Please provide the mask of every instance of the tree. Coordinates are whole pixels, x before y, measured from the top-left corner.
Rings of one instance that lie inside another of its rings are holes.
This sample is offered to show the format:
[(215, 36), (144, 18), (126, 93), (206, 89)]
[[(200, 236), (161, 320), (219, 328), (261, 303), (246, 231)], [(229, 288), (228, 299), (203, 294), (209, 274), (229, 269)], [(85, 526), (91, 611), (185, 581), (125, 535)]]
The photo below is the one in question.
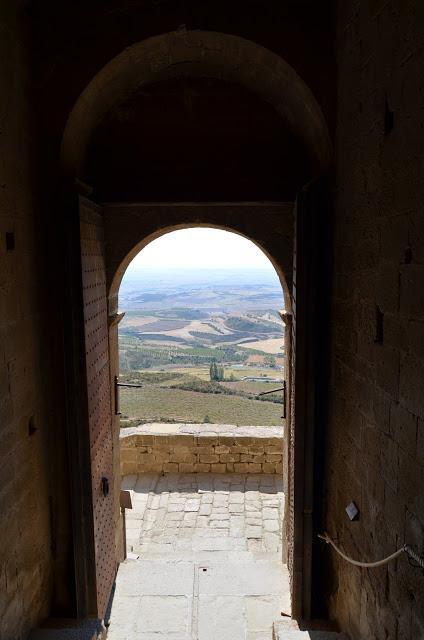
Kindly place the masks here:
[(276, 358), (272, 355), (266, 355), (264, 358), (264, 363), (269, 366), (271, 367), (275, 367), (276, 365)]
[(212, 381), (216, 381), (218, 378), (218, 370), (217, 365), (215, 361), (212, 361), (210, 367), (210, 380)]

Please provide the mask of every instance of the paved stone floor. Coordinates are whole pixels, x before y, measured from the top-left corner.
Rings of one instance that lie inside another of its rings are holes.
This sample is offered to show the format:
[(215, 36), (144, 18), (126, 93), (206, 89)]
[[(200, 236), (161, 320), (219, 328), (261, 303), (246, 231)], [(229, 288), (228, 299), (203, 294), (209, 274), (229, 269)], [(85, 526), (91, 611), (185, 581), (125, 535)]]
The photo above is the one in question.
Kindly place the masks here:
[(111, 613), (110, 640), (158, 640), (165, 638), (182, 640), (272, 640), (272, 622), (281, 618), (281, 611), (288, 613), (290, 608), (287, 570), (281, 561), (281, 531), (283, 516), (282, 478), (277, 475), (196, 474), (159, 476), (147, 475), (125, 476), (122, 487), (131, 491), (133, 510), (127, 512), (127, 549), (140, 556), (135, 560), (128, 560), (120, 565)]

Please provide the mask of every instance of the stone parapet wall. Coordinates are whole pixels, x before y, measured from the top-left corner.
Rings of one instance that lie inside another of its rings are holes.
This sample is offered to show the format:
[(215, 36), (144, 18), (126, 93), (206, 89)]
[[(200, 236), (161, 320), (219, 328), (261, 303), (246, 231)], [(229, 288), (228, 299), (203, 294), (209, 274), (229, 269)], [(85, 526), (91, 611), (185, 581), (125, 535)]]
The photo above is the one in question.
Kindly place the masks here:
[(235, 473), (282, 474), (283, 440), (283, 428), (267, 427), (239, 427), (228, 425), (186, 425), (150, 424), (121, 431), (120, 443), (121, 453), (121, 475), (149, 473)]

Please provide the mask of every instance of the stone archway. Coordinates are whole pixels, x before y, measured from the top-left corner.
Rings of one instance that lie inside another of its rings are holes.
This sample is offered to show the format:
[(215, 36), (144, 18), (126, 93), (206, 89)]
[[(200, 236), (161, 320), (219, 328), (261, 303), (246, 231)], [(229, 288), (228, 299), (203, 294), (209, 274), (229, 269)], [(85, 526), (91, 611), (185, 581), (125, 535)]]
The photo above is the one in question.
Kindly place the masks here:
[(68, 176), (75, 178), (81, 177), (86, 153), (93, 130), (107, 112), (134, 93), (143, 85), (176, 78), (216, 78), (242, 85), (272, 104), (281, 117), (304, 144), (313, 162), (315, 175), (319, 175), (327, 170), (331, 162), (331, 145), (329, 133), (323, 114), (312, 92), (290, 65), (277, 55), (255, 43), (237, 36), (215, 32), (182, 30), (153, 37), (133, 45), (109, 62), (92, 80), (79, 97), (68, 119), (64, 133), (61, 153), (63, 166)]
[[(84, 179), (84, 166), (93, 131), (109, 111), (132, 95), (144, 84), (183, 78), (215, 78), (244, 86), (272, 105), (290, 130), (294, 133), (306, 150), (311, 160), (311, 166), (304, 178), (305, 184), (326, 173), (331, 165), (331, 143), (326, 123), (320, 108), (309, 88), (290, 66), (278, 56), (258, 45), (242, 38), (220, 33), (197, 31), (178, 31), (150, 38), (127, 49), (105, 66), (93, 79), (79, 97), (68, 119), (62, 142), (62, 164), (69, 181)], [(304, 581), (304, 556), (309, 567), (305, 571), (310, 574), (310, 567), (312, 533), (307, 531), (305, 540), (302, 525), (296, 530), (296, 520), (304, 522), (304, 505), (303, 483), (296, 482), (300, 488), (294, 500), (294, 459), (305, 460), (304, 439), (300, 438), (299, 445), (294, 437), (295, 417), (291, 411), (289, 466), (289, 504), (288, 525), (291, 544), (289, 548), (289, 564), (292, 570), (295, 616), (302, 615), (302, 599), (304, 590), (310, 592), (310, 580)], [(126, 246), (124, 226), (109, 234), (109, 221), (103, 210), (103, 222), (106, 239), (105, 275), (108, 286), (112, 286), (109, 298), (109, 359), (114, 360), (116, 301), (115, 271), (121, 269), (135, 245)], [(264, 234), (273, 232), (275, 225), (271, 215), (267, 223), (259, 218), (257, 231), (244, 234), (263, 248), (271, 256), (279, 253), (269, 250), (261, 240)], [(149, 233), (137, 237), (141, 243), (153, 233), (162, 233), (164, 228), (178, 224), (187, 225), (187, 220), (179, 218), (170, 221), (165, 217), (154, 223)], [(282, 268), (287, 280), (285, 292), (292, 291), (292, 296), (286, 296), (296, 313), (296, 295), (287, 268)], [(309, 257), (298, 246), (294, 254), (293, 243), (286, 252), (290, 260), (296, 255), (307, 265)], [(293, 324), (293, 345), (307, 335), (306, 325), (313, 321), (310, 316), (302, 328), (303, 334), (296, 330), (296, 318)], [(121, 251), (121, 258), (114, 262), (109, 254), (111, 245)], [(302, 433), (310, 427), (313, 431), (314, 416), (308, 414), (308, 425), (302, 424)], [(213, 214), (206, 224), (220, 226)], [(233, 230), (243, 233), (240, 228), (224, 224)], [(291, 376), (294, 380), (294, 358)], [(299, 235), (296, 240), (303, 242), (303, 237)], [(308, 213), (303, 211), (302, 216), (308, 218)], [(200, 220), (194, 219), (194, 227)], [(310, 610), (305, 606), (303, 612)]]
[[(138, 253), (152, 241), (165, 234), (180, 229), (204, 227), (220, 229), (238, 234), (253, 242), (268, 258), (277, 272), (284, 294), (286, 312), (292, 313), (292, 261), (291, 248), (293, 241), (293, 203), (237, 203), (226, 205), (209, 203), (202, 205), (193, 203), (180, 205), (170, 204), (146, 205), (137, 205), (113, 204), (104, 206), (105, 231), (107, 240), (108, 306), (110, 316), (117, 312), (118, 291), (123, 276), (129, 264)], [(120, 244), (114, 244), (113, 239), (120, 231)], [(262, 226), (265, 219), (269, 223), (268, 228)], [(257, 224), (257, 216), (261, 216), (261, 224)]]
[[(118, 335), (118, 327), (115, 318), (119, 321), (122, 316), (118, 312), (118, 291), (123, 276), (130, 262), (148, 244), (163, 235), (178, 229), (203, 227), (216, 228), (236, 233), (248, 239), (261, 249), (271, 262), (279, 278), (284, 295), (286, 314), (291, 318), (292, 304), (293, 254), (292, 256), (294, 218), (293, 203), (237, 203), (227, 204), (217, 203), (199, 204), (195, 203), (173, 204), (111, 204), (102, 206), (105, 228), (107, 277), (108, 289), (108, 310), (110, 321), (109, 337), (111, 381), (119, 374)], [(289, 485), (288, 470), (288, 438), (286, 438), (283, 455), (284, 459), (283, 474), (285, 487)], [(287, 560), (288, 544), (289, 520), (285, 519), (284, 556)], [(289, 389), (290, 385), (290, 352), (286, 353), (286, 381)], [(288, 346), (291, 342), (291, 325), (286, 325), (284, 331), (284, 341)], [(287, 393), (287, 415), (286, 424), (288, 430), (290, 415), (290, 393)], [(286, 510), (288, 514), (289, 499), (286, 494)]]

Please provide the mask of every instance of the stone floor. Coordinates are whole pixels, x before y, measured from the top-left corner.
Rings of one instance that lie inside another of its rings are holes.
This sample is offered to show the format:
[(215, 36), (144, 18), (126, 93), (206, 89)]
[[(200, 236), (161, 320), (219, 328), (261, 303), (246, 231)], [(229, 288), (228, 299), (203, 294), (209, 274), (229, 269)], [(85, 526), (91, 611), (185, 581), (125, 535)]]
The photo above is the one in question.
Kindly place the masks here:
[(170, 475), (163, 476), (145, 475), (124, 477), (123, 488), (131, 491), (133, 510), (127, 512), (127, 549), (140, 557), (122, 563), (119, 569), (111, 613), (108, 637), (112, 640), (159, 640), (163, 638), (184, 640), (272, 640), (272, 623), (290, 610), (287, 568), (281, 563), (281, 530), (283, 515), (283, 496), (281, 475), (198, 474)]

